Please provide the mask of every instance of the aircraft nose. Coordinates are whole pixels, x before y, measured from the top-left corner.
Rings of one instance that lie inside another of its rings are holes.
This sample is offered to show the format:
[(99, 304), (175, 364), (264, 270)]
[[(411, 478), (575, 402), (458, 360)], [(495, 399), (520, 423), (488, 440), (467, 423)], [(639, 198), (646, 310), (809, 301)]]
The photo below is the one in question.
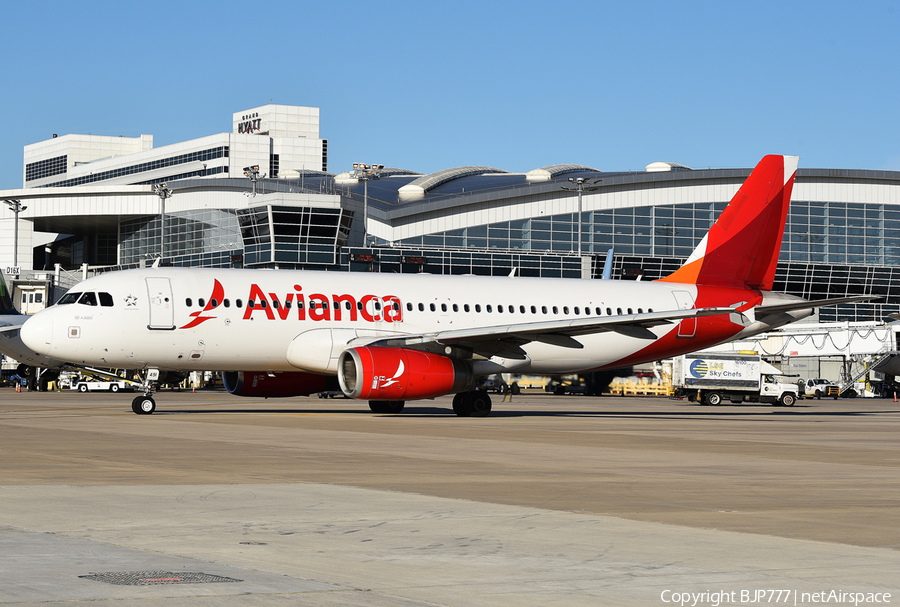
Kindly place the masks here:
[(51, 349), (53, 330), (53, 323), (52, 318), (48, 315), (39, 313), (25, 321), (20, 331), (20, 336), (23, 343), (34, 352), (45, 355), (49, 355)]

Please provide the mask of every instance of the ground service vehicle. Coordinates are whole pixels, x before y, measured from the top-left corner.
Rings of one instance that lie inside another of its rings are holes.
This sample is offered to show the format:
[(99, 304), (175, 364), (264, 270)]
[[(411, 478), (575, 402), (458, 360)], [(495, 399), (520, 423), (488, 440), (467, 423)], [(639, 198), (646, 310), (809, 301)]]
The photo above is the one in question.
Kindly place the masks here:
[(733, 403), (752, 402), (768, 403), (792, 407), (798, 399), (799, 391), (798, 385), (789, 381), (778, 369), (761, 360), (759, 353), (728, 354), (690, 354), (675, 358), (673, 366), (673, 385), (676, 397), (682, 397), (708, 405), (720, 405), (727, 399)]
[(70, 389), (84, 393), (90, 391), (103, 391), (118, 392), (132, 389), (131, 383), (123, 381), (90, 380), (80, 379), (71, 383)]
[(831, 397), (837, 399), (840, 394), (840, 387), (829, 380), (820, 378), (806, 380), (804, 392), (806, 397), (811, 398)]

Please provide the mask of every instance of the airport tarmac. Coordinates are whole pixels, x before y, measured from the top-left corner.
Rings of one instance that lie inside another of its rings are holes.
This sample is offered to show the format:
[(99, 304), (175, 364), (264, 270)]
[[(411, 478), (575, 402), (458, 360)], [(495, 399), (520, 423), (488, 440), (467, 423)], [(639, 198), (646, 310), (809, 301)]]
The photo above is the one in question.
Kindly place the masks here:
[(497, 396), (490, 418), (459, 418), (451, 413), (449, 397), (412, 404), (400, 415), (372, 415), (365, 403), (314, 398), (240, 399), (221, 392), (160, 393), (156, 415), (133, 415), (128, 394), (20, 393), (0, 388), (0, 605), (222, 605), (407, 606), (652, 605), (687, 604), (820, 604), (849, 593), (890, 605), (900, 602), (900, 404), (879, 400), (806, 400), (791, 408), (764, 406), (706, 407), (662, 398), (557, 396), (526, 392), (505, 403)]

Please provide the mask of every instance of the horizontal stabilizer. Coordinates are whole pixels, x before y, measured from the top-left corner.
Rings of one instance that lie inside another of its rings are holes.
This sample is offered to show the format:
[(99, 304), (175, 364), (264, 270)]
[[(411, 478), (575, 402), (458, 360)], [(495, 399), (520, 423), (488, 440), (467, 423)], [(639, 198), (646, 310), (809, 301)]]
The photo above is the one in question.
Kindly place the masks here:
[(753, 309), (757, 317), (764, 315), (793, 311), (797, 310), (814, 309), (834, 305), (872, 300), (879, 296), (850, 296), (848, 297), (802, 301), (766, 306), (759, 306)]

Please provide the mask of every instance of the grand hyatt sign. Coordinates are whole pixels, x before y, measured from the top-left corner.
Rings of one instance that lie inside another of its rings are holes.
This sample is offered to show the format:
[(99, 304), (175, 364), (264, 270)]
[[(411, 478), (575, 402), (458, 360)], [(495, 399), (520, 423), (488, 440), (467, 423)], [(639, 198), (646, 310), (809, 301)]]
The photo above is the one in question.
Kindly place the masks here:
[(238, 134), (252, 134), (259, 131), (262, 119), (259, 117), (258, 113), (251, 113), (241, 117), (241, 120), (238, 124)]

